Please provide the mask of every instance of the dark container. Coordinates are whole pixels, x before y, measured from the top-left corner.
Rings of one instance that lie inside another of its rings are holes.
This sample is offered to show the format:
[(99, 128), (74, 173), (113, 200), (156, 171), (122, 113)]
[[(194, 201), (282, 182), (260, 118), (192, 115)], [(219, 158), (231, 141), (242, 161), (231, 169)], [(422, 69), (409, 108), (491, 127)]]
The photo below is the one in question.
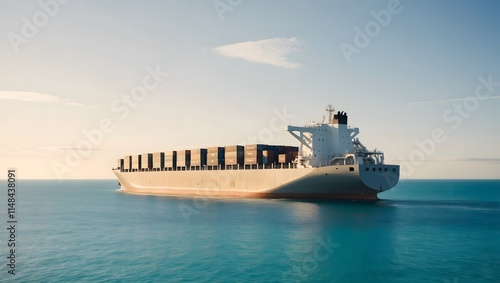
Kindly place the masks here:
[(262, 153), (262, 164), (268, 165), (275, 164), (276, 162), (277, 157), (275, 156), (275, 152), (270, 150), (264, 150)]

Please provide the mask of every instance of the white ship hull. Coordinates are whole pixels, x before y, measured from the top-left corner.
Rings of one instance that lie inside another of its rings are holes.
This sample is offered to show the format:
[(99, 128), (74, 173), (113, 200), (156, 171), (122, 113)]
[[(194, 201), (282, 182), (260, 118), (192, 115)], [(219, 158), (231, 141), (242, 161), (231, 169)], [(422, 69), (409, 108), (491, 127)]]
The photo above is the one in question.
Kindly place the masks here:
[(153, 195), (225, 197), (248, 198), (332, 199), (365, 199), (374, 200), (378, 199), (377, 194), (395, 186), (399, 179), (399, 165), (369, 165), (357, 164), (355, 165), (335, 165), (313, 168), (299, 168), (219, 170), (165, 171), (154, 171), (122, 172), (118, 170), (113, 170), (119, 181), (123, 192), (129, 193)]

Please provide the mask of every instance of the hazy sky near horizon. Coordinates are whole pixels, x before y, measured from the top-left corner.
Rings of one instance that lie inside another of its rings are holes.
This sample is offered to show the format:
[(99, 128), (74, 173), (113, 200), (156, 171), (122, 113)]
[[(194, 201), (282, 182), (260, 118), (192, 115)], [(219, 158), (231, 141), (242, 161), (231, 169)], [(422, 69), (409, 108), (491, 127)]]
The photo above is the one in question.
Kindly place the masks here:
[(500, 2), (496, 1), (295, 1), (146, 1), (10, 1), (0, 0), (0, 169), (17, 168), (19, 178), (115, 178), (110, 169), (116, 166), (116, 159), (124, 155), (204, 146), (242, 144), (255, 142), (296, 145), (297, 141), (284, 130), (284, 124), (305, 125), (312, 119), (320, 120), (328, 103), (348, 113), (350, 126), (360, 128), (359, 138), (367, 147), (385, 151), (386, 163), (402, 164), (402, 178), (500, 178), (500, 28)]

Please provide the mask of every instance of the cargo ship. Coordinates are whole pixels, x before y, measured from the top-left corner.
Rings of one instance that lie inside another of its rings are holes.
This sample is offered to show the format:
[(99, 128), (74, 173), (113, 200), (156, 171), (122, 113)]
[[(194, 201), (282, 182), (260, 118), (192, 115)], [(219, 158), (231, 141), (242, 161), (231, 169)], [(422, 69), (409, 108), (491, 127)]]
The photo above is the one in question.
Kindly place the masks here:
[(390, 189), (398, 183), (400, 170), (399, 165), (384, 164), (384, 153), (377, 150), (368, 150), (358, 139), (359, 129), (348, 127), (348, 115), (342, 111), (337, 111), (329, 104), (321, 122), (313, 122), (305, 126), (288, 126), (287, 131), (299, 141), (298, 146), (274, 145), (263, 144), (237, 145), (177, 150), (130, 155), (118, 159), (117, 167), (112, 169), (121, 186), (120, 191), (130, 193), (153, 195), (251, 198), (323, 199), (377, 200), (379, 193)]

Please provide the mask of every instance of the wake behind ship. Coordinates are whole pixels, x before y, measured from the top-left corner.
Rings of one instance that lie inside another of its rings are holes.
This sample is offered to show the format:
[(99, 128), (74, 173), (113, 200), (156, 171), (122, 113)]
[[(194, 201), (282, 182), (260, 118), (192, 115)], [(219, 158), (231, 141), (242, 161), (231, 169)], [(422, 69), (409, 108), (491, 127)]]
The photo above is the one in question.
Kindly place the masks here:
[(329, 104), (322, 122), (314, 122), (304, 127), (288, 126), (288, 132), (300, 142), (298, 147), (279, 145), (256, 144), (243, 146), (236, 145), (139, 154), (126, 156), (122, 159), (118, 159), (118, 167), (113, 169), (123, 192), (154, 195), (199, 196), (251, 198), (329, 199), (377, 200), (378, 193), (388, 190), (395, 186), (399, 179), (399, 165), (384, 165), (384, 153), (376, 150), (369, 150), (358, 140), (359, 129), (347, 127), (348, 115), (344, 112), (336, 112)]

